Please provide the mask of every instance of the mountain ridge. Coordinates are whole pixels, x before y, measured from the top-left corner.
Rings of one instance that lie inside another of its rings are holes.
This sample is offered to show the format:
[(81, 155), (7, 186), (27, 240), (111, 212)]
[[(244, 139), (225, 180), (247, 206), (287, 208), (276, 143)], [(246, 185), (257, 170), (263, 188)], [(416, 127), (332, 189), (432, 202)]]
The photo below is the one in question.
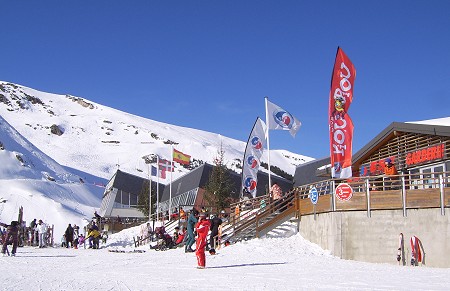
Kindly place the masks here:
[[(10, 124), (30, 141), (60, 164), (81, 171), (92, 174), (108, 180), (119, 166), (121, 170), (140, 176), (148, 176), (148, 167), (145, 163), (145, 156), (157, 155), (170, 160), (171, 144), (197, 161), (212, 163), (219, 148), (223, 147), (228, 167), (239, 172), (246, 143), (217, 134), (191, 128), (168, 124), (137, 116), (93, 102), (84, 98), (67, 94), (63, 95), (43, 92), (20, 85), (0, 81), (0, 112)], [(296, 166), (313, 158), (281, 150), (271, 150), (272, 165), (278, 167), (292, 176)], [(174, 178), (189, 171), (178, 165)], [(51, 134), (54, 130), (59, 131), (60, 135)], [(262, 159), (267, 161), (267, 152)], [(90, 149), (86, 152), (82, 152), (86, 148)], [(81, 141), (89, 144), (84, 146)], [(98, 162), (99, 166), (93, 164)]]

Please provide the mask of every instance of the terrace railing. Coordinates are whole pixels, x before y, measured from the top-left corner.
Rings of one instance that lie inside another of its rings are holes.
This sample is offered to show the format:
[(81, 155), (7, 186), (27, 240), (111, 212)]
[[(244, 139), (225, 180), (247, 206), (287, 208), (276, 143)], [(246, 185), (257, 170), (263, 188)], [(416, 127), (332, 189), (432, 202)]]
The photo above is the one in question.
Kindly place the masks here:
[[(289, 218), (328, 212), (347, 211), (367, 211), (367, 216), (371, 217), (371, 211), (384, 210), (403, 210), (403, 215), (407, 216), (407, 209), (441, 208), (441, 215), (445, 215), (445, 209), (450, 207), (450, 172), (443, 172), (390, 176), (392, 177), (380, 176), (360, 177), (347, 180), (327, 180), (315, 183), (299, 186), (293, 189), (284, 196), (283, 203), (271, 201), (268, 195), (242, 201), (231, 205), (231, 213), (229, 223), (223, 227), (223, 233), (227, 236), (222, 239), (222, 243), (226, 240), (236, 240), (260, 236)], [(336, 198), (335, 189), (341, 183), (347, 183), (354, 191), (350, 200), (342, 201)], [(318, 193), (317, 203), (313, 204), (310, 198), (310, 192), (313, 187)], [(240, 210), (238, 214), (233, 211), (237, 206)]]

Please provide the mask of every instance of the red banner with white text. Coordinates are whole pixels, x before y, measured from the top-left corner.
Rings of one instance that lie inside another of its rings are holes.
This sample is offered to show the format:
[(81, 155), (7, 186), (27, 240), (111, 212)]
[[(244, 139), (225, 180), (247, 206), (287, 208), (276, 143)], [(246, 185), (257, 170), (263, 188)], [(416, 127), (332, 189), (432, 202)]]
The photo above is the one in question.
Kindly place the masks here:
[(353, 123), (348, 113), (348, 110), (352, 102), (353, 96), (353, 89), (356, 71), (351, 61), (345, 54), (342, 49), (338, 47), (332, 76), (329, 100), (329, 121), (330, 143), (330, 152), (332, 171), (332, 178), (339, 178), (343, 179), (352, 177), (352, 153)]

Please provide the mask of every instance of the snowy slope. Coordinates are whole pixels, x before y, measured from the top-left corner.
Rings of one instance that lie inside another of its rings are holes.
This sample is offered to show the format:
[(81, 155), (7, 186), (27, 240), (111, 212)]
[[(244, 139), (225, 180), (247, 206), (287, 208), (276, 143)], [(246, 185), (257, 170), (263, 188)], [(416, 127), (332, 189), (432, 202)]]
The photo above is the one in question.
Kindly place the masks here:
[[(60, 95), (41, 92), (30, 88), (3, 82), (0, 86), (0, 113), (10, 124), (33, 144), (62, 165), (103, 178), (108, 179), (112, 176), (119, 165), (121, 170), (137, 175), (146, 176), (149, 168), (144, 162), (143, 157), (156, 154), (164, 158), (169, 159), (171, 155), (171, 149), (169, 143), (174, 143), (175, 148), (187, 154), (191, 155), (193, 159), (211, 163), (221, 145), (225, 152), (225, 158), (230, 168), (234, 169), (241, 164), (246, 141), (240, 141), (205, 131), (162, 123), (125, 113), (81, 98), (68, 95)], [(280, 168), (293, 176), (296, 165), (312, 160), (311, 158), (281, 150), (271, 152), (271, 164)], [(56, 125), (64, 132), (60, 137), (50, 133), (51, 125)], [(174, 177), (186, 173), (186, 169), (179, 167)], [(262, 161), (268, 161), (266, 153)], [(250, 133), (252, 124), (248, 126)]]
[(8, 223), (13, 220), (17, 220), (18, 209), (21, 205), (24, 209), (24, 219), (28, 222), (35, 218), (40, 219), (47, 223), (56, 225), (56, 235), (61, 234), (67, 223), (85, 224), (85, 220), (90, 218), (95, 208), (99, 208), (103, 189), (88, 183), (80, 183), (79, 176), (73, 174), (57, 163), (30, 143), (13, 128), (0, 116), (0, 138), (3, 148), (0, 152), (0, 197), (0, 201), (6, 201), (0, 204), (0, 221)]
[[(0, 204), (0, 221), (8, 223), (17, 218), (19, 206), (24, 206), (24, 219), (27, 223), (36, 218), (55, 225), (56, 236), (62, 234), (68, 223), (84, 225), (100, 206), (103, 188), (95, 186), (106, 184), (119, 166), (121, 170), (147, 178), (148, 165), (144, 163), (143, 157), (156, 154), (168, 159), (171, 154), (170, 143), (174, 143), (176, 148), (192, 156), (192, 160), (212, 163), (221, 144), (225, 152), (225, 159), (229, 167), (235, 169), (242, 159), (245, 143), (213, 133), (158, 122), (129, 114), (97, 104), (78, 97), (46, 93), (14, 84), (4, 82), (0, 82), (0, 141), (5, 149), (0, 151), (0, 198), (7, 201)], [(271, 152), (271, 163), (293, 175), (296, 165), (312, 159), (296, 154), (281, 150)], [(179, 166), (174, 174), (175, 178), (189, 170)], [(62, 135), (56, 135), (51, 132), (53, 126), (62, 131)]]

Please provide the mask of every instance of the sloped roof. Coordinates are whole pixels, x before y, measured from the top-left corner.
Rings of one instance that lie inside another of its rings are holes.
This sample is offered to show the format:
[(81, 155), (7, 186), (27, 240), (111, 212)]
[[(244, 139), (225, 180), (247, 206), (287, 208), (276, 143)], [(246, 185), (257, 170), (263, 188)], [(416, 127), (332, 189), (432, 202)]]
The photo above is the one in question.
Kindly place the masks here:
[[(131, 193), (138, 195), (142, 191), (144, 182), (149, 180), (141, 177), (118, 170), (117, 171), (113, 177), (114, 181), (112, 186), (115, 188), (119, 189), (126, 192)], [(163, 191), (164, 187), (164, 185), (160, 184), (160, 196)], [(157, 183), (154, 181), (152, 181), (152, 185)]]
[(327, 157), (320, 159), (301, 164), (297, 167), (294, 176), (294, 185), (295, 187), (316, 182), (324, 180), (330, 178), (328, 177), (317, 176), (317, 169), (325, 165), (330, 164), (330, 157)]
[[(204, 188), (208, 181), (214, 166), (210, 164), (205, 163), (175, 180), (172, 183), (172, 198), (199, 187), (200, 188)], [(235, 172), (229, 169), (228, 173), (233, 184), (232, 197), (238, 198), (240, 194), (241, 180), (241, 174)], [(268, 182), (268, 174), (260, 171), (258, 174), (257, 196), (264, 195), (266, 191), (265, 189)], [(292, 182), (281, 177), (275, 176), (271, 176), (272, 181), (276, 181), (284, 192), (292, 188)], [(170, 194), (170, 185), (166, 185), (164, 191), (161, 201), (165, 201), (169, 200)]]
[(353, 163), (362, 159), (368, 155), (376, 148), (382, 145), (387, 141), (394, 137), (397, 132), (404, 132), (421, 134), (428, 135), (446, 136), (450, 136), (450, 126), (428, 124), (408, 123), (393, 122), (367, 144), (356, 153), (352, 156)]

